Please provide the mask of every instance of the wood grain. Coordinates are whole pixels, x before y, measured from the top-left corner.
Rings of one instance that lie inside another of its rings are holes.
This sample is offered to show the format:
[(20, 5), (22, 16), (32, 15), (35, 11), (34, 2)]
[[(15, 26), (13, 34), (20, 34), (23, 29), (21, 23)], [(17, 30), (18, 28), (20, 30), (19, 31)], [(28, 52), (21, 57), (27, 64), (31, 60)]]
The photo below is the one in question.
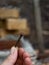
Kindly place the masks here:
[(27, 28), (27, 20), (25, 19), (18, 19), (20, 18), (16, 19), (12, 19), (14, 18), (10, 19), (10, 18), (6, 20), (7, 22), (6, 21), (6, 26), (7, 28), (5, 29), (12, 30), (19, 30), (23, 29), (23, 30)]
[(19, 17), (19, 9), (17, 8), (18, 9), (14, 8), (13, 9), (7, 8), (0, 8), (0, 18), (4, 18), (13, 17)]
[(0, 50), (2, 50), (7, 49), (7, 50), (11, 48), (11, 47), (16, 45), (17, 44), (18, 47), (22, 46), (19, 44), (21, 43), (16, 43), (16, 41), (17, 40), (1, 40), (0, 43)]

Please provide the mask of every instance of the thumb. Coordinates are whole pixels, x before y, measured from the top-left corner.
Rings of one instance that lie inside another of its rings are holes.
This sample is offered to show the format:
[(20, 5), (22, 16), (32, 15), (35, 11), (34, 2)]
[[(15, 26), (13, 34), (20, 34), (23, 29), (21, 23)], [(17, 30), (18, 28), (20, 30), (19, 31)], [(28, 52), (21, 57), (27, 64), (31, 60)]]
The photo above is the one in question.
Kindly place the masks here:
[(18, 53), (18, 48), (12, 47), (11, 49), (11, 53), (10, 54), (1, 65), (14, 65), (17, 59)]

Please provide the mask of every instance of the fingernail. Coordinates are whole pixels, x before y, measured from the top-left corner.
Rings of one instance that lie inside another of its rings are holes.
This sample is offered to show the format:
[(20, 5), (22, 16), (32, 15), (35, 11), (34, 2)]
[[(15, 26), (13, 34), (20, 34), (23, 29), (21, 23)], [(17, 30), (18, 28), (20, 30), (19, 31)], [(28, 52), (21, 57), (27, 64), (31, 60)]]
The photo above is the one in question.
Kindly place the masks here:
[(14, 53), (16, 48), (13, 46), (11, 49), (11, 54), (13, 54)]

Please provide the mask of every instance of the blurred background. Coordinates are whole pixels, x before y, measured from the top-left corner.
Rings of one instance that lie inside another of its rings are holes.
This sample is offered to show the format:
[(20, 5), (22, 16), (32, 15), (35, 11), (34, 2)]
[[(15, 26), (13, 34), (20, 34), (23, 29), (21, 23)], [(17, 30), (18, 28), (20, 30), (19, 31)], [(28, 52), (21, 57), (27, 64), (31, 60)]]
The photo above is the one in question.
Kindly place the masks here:
[[(44, 65), (49, 65), (49, 0), (0, 0), (0, 50), (9, 49), (14, 45), (16, 44), (16, 40), (15, 42), (16, 39), (17, 41), (21, 34), (24, 36), (24, 40), (26, 41), (23, 41), (27, 44), (26, 40), (30, 42), (29, 44), (31, 44), (31, 46), (34, 51), (32, 54), (34, 54), (35, 51), (35, 56), (37, 57), (33, 60), (37, 62), (33, 63), (36, 65), (41, 65), (39, 64)], [(22, 45), (20, 44), (22, 43), (18, 44), (18, 46), (23, 46), (23, 43)], [(29, 48), (28, 48), (29, 50), (31, 49)], [(12, 45), (11, 43), (12, 41)]]

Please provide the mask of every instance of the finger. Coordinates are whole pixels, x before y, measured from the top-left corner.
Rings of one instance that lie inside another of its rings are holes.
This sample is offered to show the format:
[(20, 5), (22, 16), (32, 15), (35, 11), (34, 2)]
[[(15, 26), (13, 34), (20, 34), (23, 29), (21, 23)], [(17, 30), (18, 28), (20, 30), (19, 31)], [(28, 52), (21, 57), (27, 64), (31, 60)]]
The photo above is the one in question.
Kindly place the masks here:
[(19, 58), (16, 63), (16, 65), (22, 65), (23, 64), (23, 60)]
[(28, 56), (30, 59), (30, 55), (26, 52), (24, 52), (23, 55), (23, 59), (27, 58)]
[(18, 53), (18, 49), (14, 47), (12, 47), (11, 52), (9, 56), (7, 58), (1, 65), (12, 65), (16, 62), (18, 54), (16, 53)]
[(19, 57), (22, 58), (24, 53), (25, 52), (23, 48), (19, 48)]
[(32, 65), (31, 59), (28, 57), (24, 59), (24, 64), (27, 65)]

